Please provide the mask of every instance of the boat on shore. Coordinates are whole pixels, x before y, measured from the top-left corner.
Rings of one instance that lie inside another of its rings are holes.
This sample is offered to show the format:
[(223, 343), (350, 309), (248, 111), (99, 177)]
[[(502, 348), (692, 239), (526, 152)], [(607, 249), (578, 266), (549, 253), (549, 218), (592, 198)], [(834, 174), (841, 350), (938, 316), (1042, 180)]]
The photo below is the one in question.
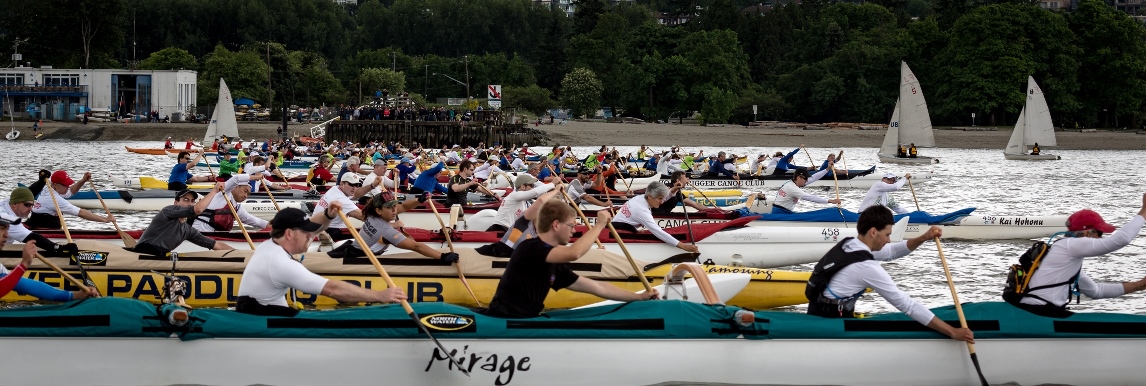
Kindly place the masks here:
[[(536, 318), (506, 319), (485, 316), (470, 309), (443, 303), (415, 303), (413, 318), (396, 304), (327, 311), (303, 311), (295, 317), (267, 317), (242, 314), (224, 309), (194, 309), (186, 326), (169, 325), (152, 304), (130, 299), (100, 298), (75, 302), (0, 310), (0, 345), (19, 354), (4, 359), (7, 371), (5, 382), (23, 385), (91, 384), (255, 384), (300, 385), (328, 384), (333, 375), (341, 385), (377, 385), (381, 375), (390, 383), (406, 385), (571, 385), (598, 384), (641, 385), (675, 382), (742, 384), (967, 385), (980, 382), (964, 343), (950, 339), (896, 312), (859, 319), (830, 319), (779, 310), (739, 313), (740, 307), (662, 300), (549, 312)], [(1146, 355), (1146, 316), (1112, 313), (1082, 313), (1060, 319), (1037, 316), (1002, 302), (963, 304), (967, 322), (975, 333), (977, 354), (985, 379), (998, 383), (1098, 385), (1135, 384), (1146, 378), (1146, 368), (1131, 359)], [(43, 358), (88, 351), (97, 346), (100, 353), (68, 365), (71, 371), (31, 371), (44, 368)], [(304, 370), (314, 367), (315, 356), (339, 365), (337, 373)], [(952, 324), (959, 323), (953, 306), (934, 308), (935, 316)], [(442, 349), (423, 333), (417, 323), (424, 325)], [(451, 363), (450, 355), (459, 360), (468, 376)], [(1068, 364), (1047, 358), (1071, 358)], [(42, 328), (50, 320), (54, 328)]]
[(907, 147), (913, 145), (918, 148), (925, 147), (935, 147), (933, 131), (926, 102), (919, 81), (905, 62), (901, 62), (901, 71), (898, 98), (883, 142), (878, 153), (878, 157), (881, 162), (909, 164), (924, 164), (939, 163), (938, 158), (923, 156), (909, 157), (911, 156), (898, 157), (899, 146)]
[[(170, 257), (147, 255), (123, 250), (121, 245), (99, 240), (77, 238), (75, 242), (81, 250), (80, 259), (95, 285), (106, 296), (133, 298), (154, 303), (161, 302), (165, 274), (175, 266), (175, 275), (187, 281), (186, 303), (194, 307), (234, 307), (243, 270), (254, 251), (247, 249), (228, 251), (208, 251), (179, 253), (175, 262)], [(782, 307), (806, 303), (803, 292), (810, 273), (712, 265), (699, 266), (711, 279), (724, 302), (754, 309)], [(398, 285), (406, 290), (411, 302), (445, 302), (470, 307), (479, 306), (469, 294), (452, 265), (410, 251), (398, 250), (379, 255), (379, 259)], [(366, 288), (384, 288), (385, 284), (367, 258), (333, 258), (323, 252), (309, 252), (295, 256), (308, 270), (333, 280), (341, 280)], [(579, 275), (608, 282), (628, 291), (636, 292), (644, 288), (624, 255), (594, 248), (570, 267)], [(482, 255), (471, 248), (456, 247), (462, 271), (481, 304), (488, 304), (492, 298), (509, 259)], [(695, 256), (683, 254), (656, 261), (635, 260), (653, 286), (663, 285), (674, 264), (694, 262)], [(575, 291), (552, 291), (545, 302), (546, 308), (570, 308), (588, 305), (603, 300), (595, 296)], [(46, 268), (32, 268), (26, 277), (67, 290), (77, 290), (57, 273)], [(340, 305), (333, 298), (296, 291), (297, 300), (307, 306), (330, 308)], [(9, 245), (0, 251), (0, 263), (12, 267), (19, 262), (20, 245)], [(57, 253), (45, 252), (45, 257), (79, 277), (74, 261)], [(35, 298), (11, 292), (0, 301), (34, 301)], [(439, 251), (449, 251), (448, 247), (439, 247)]]

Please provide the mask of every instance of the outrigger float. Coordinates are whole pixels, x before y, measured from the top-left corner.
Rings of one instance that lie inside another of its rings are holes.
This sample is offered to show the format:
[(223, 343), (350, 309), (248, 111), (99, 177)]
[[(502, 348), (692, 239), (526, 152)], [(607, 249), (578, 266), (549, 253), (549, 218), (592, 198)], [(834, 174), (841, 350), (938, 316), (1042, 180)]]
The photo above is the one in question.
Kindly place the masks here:
[[(99, 298), (67, 303), (0, 310), (0, 345), (14, 353), (4, 359), (5, 382), (20, 385), (110, 384), (122, 385), (171, 384), (377, 385), (381, 382), (405, 385), (644, 385), (671, 382), (762, 384), (953, 385), (979, 384), (965, 344), (950, 339), (896, 312), (859, 319), (827, 319), (793, 312), (765, 311), (738, 314), (740, 307), (660, 300), (550, 312), (531, 319), (490, 318), (468, 308), (442, 303), (415, 303), (413, 319), (398, 304), (325, 311), (304, 311), (292, 318), (247, 315), (223, 309), (194, 309), (186, 326), (169, 326), (153, 304), (131, 299)], [(984, 377), (994, 383), (1098, 385), (1137, 384), (1146, 378), (1146, 368), (1133, 359), (1146, 355), (1146, 316), (1109, 313), (1082, 313), (1060, 319), (1037, 316), (1004, 303), (969, 303), (962, 306), (971, 329), (975, 331), (977, 353)], [(92, 352), (95, 347), (99, 352), (68, 364), (68, 371), (42, 371), (45, 359), (68, 353)], [(937, 318), (958, 324), (953, 307), (933, 308)], [(338, 363), (337, 372), (309, 371), (318, 363)], [(422, 323), (449, 353), (442, 351), (415, 323)], [(451, 363), (450, 354), (459, 361), (468, 376)]]

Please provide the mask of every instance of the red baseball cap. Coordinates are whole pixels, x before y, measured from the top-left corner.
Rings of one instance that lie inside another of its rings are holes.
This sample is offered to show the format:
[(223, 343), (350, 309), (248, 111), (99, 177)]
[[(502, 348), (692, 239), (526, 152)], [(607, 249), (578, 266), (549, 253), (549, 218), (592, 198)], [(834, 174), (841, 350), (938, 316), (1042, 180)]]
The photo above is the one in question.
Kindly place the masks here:
[(50, 178), (51, 182), (68, 186), (74, 185), (74, 180), (69, 177), (65, 170), (59, 170), (51, 174)]
[(1117, 228), (1105, 222), (1097, 212), (1089, 209), (1083, 209), (1069, 216), (1067, 222), (1068, 231), (1080, 231), (1096, 229), (1104, 233), (1113, 233)]

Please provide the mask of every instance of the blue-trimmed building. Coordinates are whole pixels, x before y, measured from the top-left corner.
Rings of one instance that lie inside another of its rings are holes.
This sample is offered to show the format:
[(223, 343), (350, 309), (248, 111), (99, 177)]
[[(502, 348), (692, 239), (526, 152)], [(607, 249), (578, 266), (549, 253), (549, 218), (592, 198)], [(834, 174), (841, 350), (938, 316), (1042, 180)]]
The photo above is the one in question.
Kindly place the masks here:
[(197, 72), (188, 70), (136, 70), (110, 69), (56, 69), (46, 66), (40, 68), (22, 67), (0, 69), (0, 99), (3, 103), (2, 110), (20, 117), (73, 122), (81, 111), (109, 111), (118, 115), (158, 111), (160, 116), (185, 117), (193, 110), (196, 98)]

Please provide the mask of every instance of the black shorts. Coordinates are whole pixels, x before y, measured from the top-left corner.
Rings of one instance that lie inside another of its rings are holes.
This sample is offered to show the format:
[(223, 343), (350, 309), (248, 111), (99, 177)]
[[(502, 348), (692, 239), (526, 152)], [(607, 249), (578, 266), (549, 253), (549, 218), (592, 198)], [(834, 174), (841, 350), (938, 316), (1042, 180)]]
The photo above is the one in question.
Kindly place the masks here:
[(189, 188), (188, 187), (185, 182), (168, 182), (168, 188), (166, 189), (173, 191), (179, 191), (185, 189)]

